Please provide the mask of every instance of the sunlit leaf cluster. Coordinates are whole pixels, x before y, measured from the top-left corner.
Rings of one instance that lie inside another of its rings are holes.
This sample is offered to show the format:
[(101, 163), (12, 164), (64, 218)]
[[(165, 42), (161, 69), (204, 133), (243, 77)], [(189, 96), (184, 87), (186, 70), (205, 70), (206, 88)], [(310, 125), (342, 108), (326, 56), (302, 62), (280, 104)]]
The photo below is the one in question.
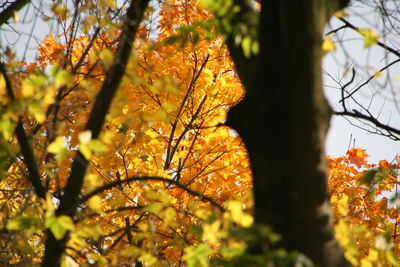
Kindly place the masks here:
[[(189, 246), (205, 242), (206, 259), (219, 251), (221, 237), (229, 243), (228, 233), (231, 222), (248, 228), (252, 223), (253, 218), (242, 210), (251, 208), (248, 193), (251, 187), (250, 173), (244, 146), (237, 134), (224, 125), (227, 110), (243, 97), (243, 89), (234, 71), (234, 67), (220, 38), (196, 34), (191, 29), (205, 32), (204, 28), (193, 26), (197, 22), (210, 16), (205, 9), (182, 2), (166, 2), (156, 9), (149, 9), (148, 17), (159, 15), (157, 23), (146, 20), (140, 28), (134, 47), (134, 54), (129, 60), (127, 70), (99, 138), (93, 140), (92, 133), (84, 128), (96, 96), (113, 61), (119, 31), (114, 27), (110, 12), (104, 12), (108, 8), (117, 8), (109, 1), (103, 1), (104, 6), (89, 12), (94, 6), (88, 1), (82, 8), (84, 19), (82, 31), (88, 33), (94, 30), (95, 34), (75, 36), (72, 28), (60, 36), (50, 35), (42, 41), (35, 63), (18, 62), (20, 73), (10, 76), (15, 90), (15, 100), (8, 101), (4, 82), (1, 89), (4, 106), (9, 108), (2, 115), (2, 137), (12, 156), (3, 161), (8, 170), (1, 180), (2, 224), (3, 229), (1, 245), (8, 254), (2, 256), (6, 262), (22, 264), (29, 261), (39, 262), (43, 252), (45, 230), (50, 231), (60, 240), (69, 232), (70, 240), (67, 245), (65, 260), (81, 264), (97, 262), (114, 266), (135, 262), (143, 262), (152, 267), (183, 262), (185, 254), (200, 253), (194, 245), (192, 253)], [(54, 211), (66, 185), (72, 160), (78, 150), (91, 164), (85, 179), (77, 215), (73, 218), (55, 215)], [(13, 132), (19, 117), (23, 117), (36, 157), (42, 181), (49, 191), (48, 200), (45, 204), (36, 197), (26, 177), (26, 168), (18, 152)], [(56, 16), (68, 16), (68, 12), (60, 7), (53, 7)], [(187, 39), (183, 43), (169, 39), (183, 32)], [(236, 242), (230, 245), (243, 252), (245, 245)], [(151, 32), (150, 27), (158, 24), (156, 33)], [(155, 180), (151, 177), (161, 177), (165, 180)], [(210, 220), (202, 229), (202, 223)], [(100, 188), (113, 183), (109, 188)], [(223, 206), (227, 209), (226, 213), (221, 210)]]
[(398, 190), (399, 166), (398, 162), (390, 163), (383, 159), (377, 164), (368, 164), (367, 159), (368, 155), (363, 149), (355, 148), (349, 150), (345, 156), (337, 158), (328, 158), (330, 170), (329, 185), (335, 221), (336, 236), (340, 244), (344, 248), (345, 256), (354, 266), (383, 266), (388, 265), (399, 266), (398, 258), (400, 245), (398, 236), (399, 216)]

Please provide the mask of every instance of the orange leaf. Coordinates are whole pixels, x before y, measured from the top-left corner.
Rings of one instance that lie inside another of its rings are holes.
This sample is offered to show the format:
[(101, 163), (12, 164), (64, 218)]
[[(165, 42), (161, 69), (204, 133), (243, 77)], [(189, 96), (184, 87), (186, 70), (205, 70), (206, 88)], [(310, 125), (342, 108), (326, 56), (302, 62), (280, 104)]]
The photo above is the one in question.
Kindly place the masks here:
[(359, 168), (361, 168), (361, 166), (367, 164), (366, 158), (369, 156), (365, 151), (364, 149), (356, 148), (352, 148), (354, 149), (350, 149), (347, 153), (347, 156), (350, 163), (355, 165)]

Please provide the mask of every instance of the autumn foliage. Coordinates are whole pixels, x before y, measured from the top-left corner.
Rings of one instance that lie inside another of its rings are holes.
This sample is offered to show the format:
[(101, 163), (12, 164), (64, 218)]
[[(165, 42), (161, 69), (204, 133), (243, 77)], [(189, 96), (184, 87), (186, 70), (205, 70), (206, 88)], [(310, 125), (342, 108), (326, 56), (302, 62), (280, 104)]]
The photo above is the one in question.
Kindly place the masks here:
[[(93, 7), (89, 0), (82, 8), (84, 16), (80, 36), (75, 34), (76, 29), (70, 28), (59, 36), (51, 35), (42, 40), (35, 63), (17, 62), (10, 53), (5, 65), (9, 72), (0, 76), (0, 116), (2, 177), (0, 181), (0, 265), (27, 266), (31, 264), (38, 265), (43, 257), (46, 231), (50, 231), (58, 241), (69, 235), (63, 262), (67, 267), (97, 263), (101, 266), (120, 266), (134, 263), (149, 266), (207, 266), (210, 260), (232, 259), (243, 255), (250, 241), (251, 232), (240, 232), (252, 226), (251, 174), (245, 148), (239, 136), (224, 124), (227, 110), (241, 100), (244, 92), (222, 39), (208, 32), (210, 25), (204, 24), (211, 16), (206, 9), (188, 1), (172, 1), (164, 1), (159, 10), (149, 9), (136, 37), (133, 54), (130, 58), (119, 91), (114, 99), (99, 138), (92, 138), (92, 133), (84, 129), (96, 97), (115, 57), (120, 29), (105, 10), (114, 7), (114, 1), (102, 1), (104, 7), (96, 18), (87, 11)], [(382, 161), (377, 164), (367, 164), (367, 154), (362, 149), (352, 149), (342, 158), (328, 158), (330, 169), (329, 185), (334, 212), (337, 238), (346, 252), (346, 258), (355, 265), (372, 266), (390, 264), (399, 265), (397, 258), (400, 254), (397, 236), (397, 224), (400, 217), (392, 194), (397, 191), (398, 164)], [(57, 216), (55, 212), (67, 184), (72, 162), (78, 150), (90, 163), (76, 207), (77, 212), (73, 218), (65, 215)], [(41, 199), (31, 187), (24, 158), (20, 153), (14, 131), (21, 120), (34, 152), (40, 178), (46, 190), (46, 197)], [(280, 238), (265, 227), (263, 234), (275, 244)], [(55, 8), (54, 12), (61, 20), (65, 13), (65, 9)], [(286, 252), (278, 251), (272, 256), (291, 257)], [(12, 87), (16, 97), (11, 99), (7, 90)], [(159, 16), (155, 23), (152, 16)]]
[[(7, 229), (2, 238), (2, 261), (22, 265), (30, 262), (39, 263), (43, 254), (44, 229), (49, 229), (57, 239), (63, 238), (67, 231), (71, 232), (66, 252), (66, 260), (82, 264), (88, 262), (108, 263), (114, 266), (136, 261), (154, 265), (182, 264), (185, 248), (208, 240), (212, 249), (218, 249), (220, 238), (213, 236), (228, 224), (221, 225), (222, 216), (232, 217), (230, 221), (249, 227), (252, 222), (251, 216), (243, 214), (243, 203), (249, 204), (248, 193), (251, 186), (250, 173), (244, 147), (239, 137), (227, 127), (223, 126), (227, 110), (243, 96), (243, 90), (227, 52), (219, 37), (204, 38), (204, 34), (187, 34), (179, 27), (208, 16), (206, 10), (183, 3), (174, 6), (166, 2), (161, 9), (157, 39), (152, 39), (148, 26), (141, 26), (135, 44), (135, 53), (129, 60), (124, 78), (112, 105), (99, 139), (92, 139), (90, 131), (84, 131), (94, 100), (113, 60), (119, 31), (115, 24), (108, 27), (107, 31), (91, 38), (85, 36), (70, 38), (70, 30), (59, 36), (50, 35), (41, 43), (36, 62), (31, 64), (18, 63), (22, 73), (11, 77), (20, 106), (3, 114), (3, 120), (9, 115), (10, 129), (3, 129), (10, 145), (10, 153), (16, 158), (4, 163), (9, 168), (1, 183), (1, 197), (4, 220), (2, 227)], [(25, 168), (12, 146), (16, 143), (12, 136), (14, 120), (13, 116), (24, 116), (26, 130), (31, 138), (42, 179), (48, 191), (45, 201), (38, 199), (24, 175)], [(66, 185), (72, 162), (78, 149), (91, 164), (86, 176), (76, 217), (55, 216), (54, 211)], [(212, 215), (221, 220), (212, 219), (204, 234), (201, 224)], [(95, 22), (93, 16), (87, 15), (85, 23)], [(5, 95), (4, 81), (1, 89)], [(224, 216), (222, 205), (227, 211)]]
[(398, 228), (399, 218), (398, 205), (398, 190), (399, 166), (398, 162), (390, 163), (383, 159), (377, 164), (368, 164), (367, 159), (368, 155), (364, 149), (355, 148), (349, 150), (345, 156), (337, 158), (328, 158), (330, 175), (329, 180), (329, 185), (335, 220), (335, 226), (336, 236), (345, 251), (345, 256), (354, 266), (398, 266), (399, 249)]

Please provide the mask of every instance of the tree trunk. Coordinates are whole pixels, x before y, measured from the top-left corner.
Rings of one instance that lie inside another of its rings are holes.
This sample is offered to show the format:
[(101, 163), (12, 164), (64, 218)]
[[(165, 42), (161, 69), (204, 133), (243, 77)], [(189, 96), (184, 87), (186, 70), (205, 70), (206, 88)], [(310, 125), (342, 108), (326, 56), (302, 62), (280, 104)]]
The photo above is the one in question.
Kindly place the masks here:
[[(321, 55), (322, 32), (329, 11), (326, 0), (270, 0), (264, 2), (261, 13), (259, 37), (260, 52), (256, 60), (257, 64), (251, 78), (243, 76), (244, 71), (237, 65), (238, 72), (242, 80), (251, 81), (244, 84), (247, 90), (244, 100), (231, 110), (228, 115), (228, 123), (237, 129), (246, 144), (250, 159), (254, 182), (255, 214), (256, 222), (271, 225), (282, 237), (282, 244), (286, 249), (299, 251), (310, 257), (318, 266), (347, 266), (333, 236), (327, 183), (324, 145), (330, 117), (330, 109), (322, 91), (321, 64)], [(233, 59), (238, 58), (233, 50)]]

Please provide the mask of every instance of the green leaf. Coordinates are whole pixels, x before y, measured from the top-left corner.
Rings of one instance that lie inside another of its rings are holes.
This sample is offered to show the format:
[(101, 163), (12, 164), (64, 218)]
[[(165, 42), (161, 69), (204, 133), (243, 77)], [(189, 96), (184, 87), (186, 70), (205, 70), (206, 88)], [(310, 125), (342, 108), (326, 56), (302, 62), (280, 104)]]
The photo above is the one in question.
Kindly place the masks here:
[(72, 79), (71, 74), (67, 71), (60, 68), (62, 67), (55, 65), (57, 66), (53, 66), (50, 70), (50, 74), (53, 76), (55, 85), (59, 88), (69, 83)]
[(364, 184), (370, 186), (375, 176), (378, 172), (377, 170), (370, 170), (360, 179), (360, 183), (361, 185)]
[(249, 58), (251, 55), (251, 38), (248, 36), (247, 36), (243, 38), (241, 43), (244, 54), (246, 58)]
[(74, 230), (74, 224), (72, 220), (69, 216), (63, 215), (57, 217), (51, 216), (46, 218), (45, 223), (45, 227), (49, 229), (58, 240), (64, 237), (65, 233), (69, 230)]
[(93, 139), (87, 144), (93, 152), (98, 153), (107, 152), (108, 150), (108, 148), (101, 140), (97, 139)]
[(14, 218), (9, 221), (6, 227), (9, 230), (22, 230), (26, 229), (39, 227), (41, 223), (41, 220), (35, 217), (27, 216), (19, 216)]
[(172, 36), (168, 38), (164, 43), (167, 45), (173, 44), (180, 40), (181, 37), (179, 36)]
[(12, 116), (7, 116), (7, 114), (4, 114), (0, 120), (0, 133), (2, 133), (5, 140), (8, 140), (13, 133), (16, 126), (16, 122), (10, 117)]
[(209, 265), (209, 261), (208, 256), (211, 251), (207, 244), (200, 244), (197, 246), (191, 246), (184, 248), (185, 254), (182, 259), (187, 262), (188, 266), (189, 267), (195, 267), (199, 266), (208, 267)]
[(66, 144), (65, 139), (63, 136), (59, 136), (47, 147), (47, 151), (56, 155), (58, 161), (62, 161), (66, 156), (68, 151), (66, 148)]
[(251, 52), (255, 55), (259, 54), (259, 42), (256, 40), (254, 40), (251, 45)]
[(153, 203), (152, 203), (145, 207), (144, 210), (155, 214), (159, 213), (163, 208), (164, 206), (161, 204), (163, 203), (155, 202)]

